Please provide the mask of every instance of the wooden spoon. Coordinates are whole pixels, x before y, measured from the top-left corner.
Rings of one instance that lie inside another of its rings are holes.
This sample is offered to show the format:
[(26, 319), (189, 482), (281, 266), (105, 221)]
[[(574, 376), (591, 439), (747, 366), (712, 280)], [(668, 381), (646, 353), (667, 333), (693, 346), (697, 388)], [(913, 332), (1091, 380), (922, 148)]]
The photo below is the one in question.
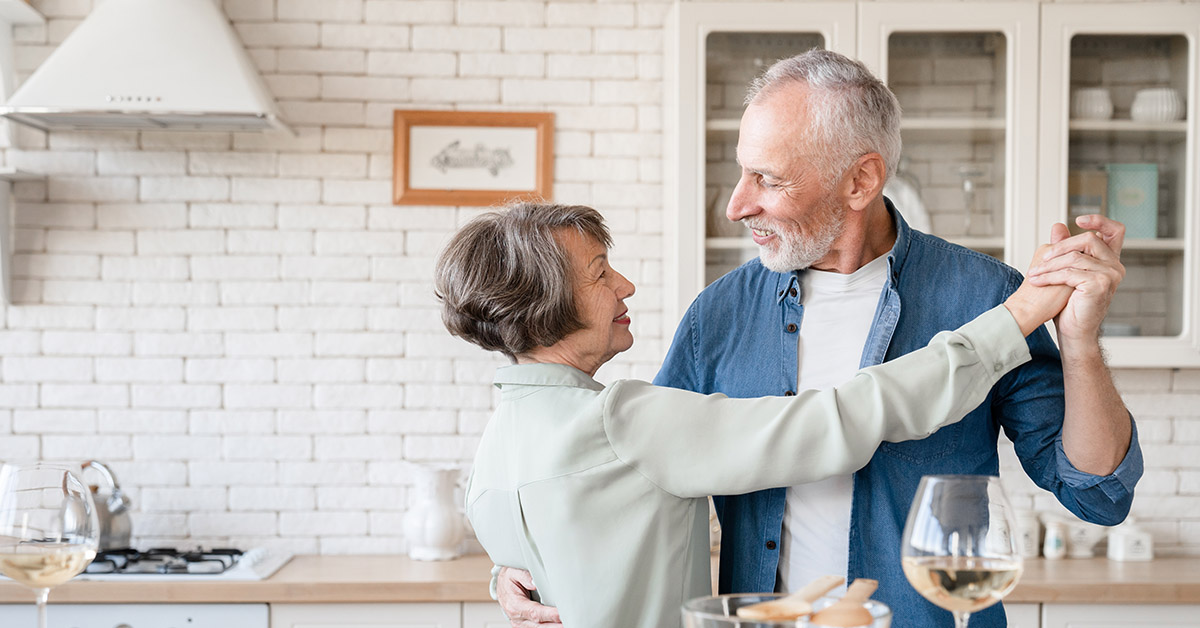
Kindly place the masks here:
[(797, 591), (785, 597), (742, 607), (737, 609), (736, 614), (741, 618), (764, 621), (785, 620), (792, 620), (812, 612), (812, 602), (844, 582), (844, 578), (840, 576), (828, 575), (819, 578)]
[(836, 627), (851, 627), (868, 626), (872, 624), (874, 619), (869, 611), (863, 605), (878, 588), (878, 581), (870, 579), (860, 578), (853, 581), (846, 593), (839, 601), (813, 614), (809, 621), (816, 625)]

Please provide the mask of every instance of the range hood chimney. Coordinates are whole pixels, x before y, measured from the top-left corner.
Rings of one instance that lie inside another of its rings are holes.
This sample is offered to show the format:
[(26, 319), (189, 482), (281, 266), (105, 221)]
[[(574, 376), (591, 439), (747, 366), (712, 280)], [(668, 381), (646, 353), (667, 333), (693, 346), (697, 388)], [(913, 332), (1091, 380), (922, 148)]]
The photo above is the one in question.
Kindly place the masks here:
[(0, 108), (2, 116), (44, 130), (133, 130), (258, 131), (289, 128), (279, 119), (277, 106), (236, 34), (215, 0), (104, 0)]

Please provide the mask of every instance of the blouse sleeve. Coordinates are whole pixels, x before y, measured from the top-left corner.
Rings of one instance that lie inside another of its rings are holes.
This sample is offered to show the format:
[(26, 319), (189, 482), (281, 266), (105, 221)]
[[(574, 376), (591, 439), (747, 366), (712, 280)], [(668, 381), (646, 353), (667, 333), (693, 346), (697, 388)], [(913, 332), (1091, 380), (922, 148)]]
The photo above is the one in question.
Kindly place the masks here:
[(860, 370), (850, 381), (834, 389), (802, 391), (794, 397), (731, 399), (719, 394), (705, 395), (622, 379), (605, 390), (605, 428), (616, 455), (666, 492), (682, 497), (739, 494), (772, 487), (795, 485), (855, 471), (868, 462), (881, 441), (918, 440), (961, 418), (983, 401), (991, 388), (1005, 373), (1029, 360), (1028, 345), (1011, 315), (1002, 304), (954, 331), (939, 333), (926, 347), (887, 363)]

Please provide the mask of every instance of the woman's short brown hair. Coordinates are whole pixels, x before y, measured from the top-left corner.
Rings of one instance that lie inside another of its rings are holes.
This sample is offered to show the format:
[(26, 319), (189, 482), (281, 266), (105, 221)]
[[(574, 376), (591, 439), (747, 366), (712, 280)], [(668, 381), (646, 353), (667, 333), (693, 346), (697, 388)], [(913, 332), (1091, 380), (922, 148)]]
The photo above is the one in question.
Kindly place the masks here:
[(611, 248), (611, 237), (599, 212), (587, 206), (521, 202), (475, 217), (454, 236), (438, 258), (435, 271), (435, 293), (443, 305), (442, 316), (445, 326), (451, 333), (488, 350), (501, 352), (513, 359), (539, 346), (551, 346), (569, 334), (584, 327), (576, 308), (573, 270), (556, 232), (571, 228)]

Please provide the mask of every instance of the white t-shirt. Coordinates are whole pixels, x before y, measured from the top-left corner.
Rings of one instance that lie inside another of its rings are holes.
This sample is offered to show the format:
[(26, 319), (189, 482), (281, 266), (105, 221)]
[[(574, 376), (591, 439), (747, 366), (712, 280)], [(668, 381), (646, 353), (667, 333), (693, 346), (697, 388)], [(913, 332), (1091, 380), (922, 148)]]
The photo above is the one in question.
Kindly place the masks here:
[[(832, 387), (846, 382), (857, 372), (887, 273), (887, 259), (885, 255), (870, 262), (850, 275), (809, 269), (801, 274), (803, 315), (799, 331), (799, 361), (797, 391)], [(847, 571), (853, 476), (846, 475), (787, 488), (779, 567), (779, 591), (793, 592), (822, 575), (845, 575)]]

